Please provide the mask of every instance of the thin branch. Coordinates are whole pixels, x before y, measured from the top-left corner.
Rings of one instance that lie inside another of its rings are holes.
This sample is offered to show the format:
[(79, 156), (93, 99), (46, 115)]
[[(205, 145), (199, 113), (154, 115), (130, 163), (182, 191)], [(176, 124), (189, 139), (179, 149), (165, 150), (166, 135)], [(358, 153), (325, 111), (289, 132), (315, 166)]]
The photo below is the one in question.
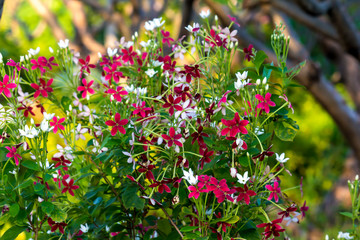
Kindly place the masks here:
[(312, 0), (296, 0), (296, 1), (302, 8), (305, 11), (313, 16), (319, 16), (325, 14), (330, 9), (331, 5), (331, 1), (329, 0), (324, 1)]
[(170, 222), (179, 234), (181, 237), (182, 240), (183, 238), (184, 237), (179, 229), (176, 225), (172, 220), (171, 217), (167, 212), (163, 206), (160, 206), (160, 207), (163, 211), (167, 217)]
[(333, 5), (329, 11), (329, 15), (332, 22), (336, 28), (341, 38), (344, 47), (347, 51), (349, 53), (355, 57), (360, 61), (360, 34), (356, 26), (353, 21), (349, 15), (346, 11), (344, 6), (337, 0), (333, 0)]

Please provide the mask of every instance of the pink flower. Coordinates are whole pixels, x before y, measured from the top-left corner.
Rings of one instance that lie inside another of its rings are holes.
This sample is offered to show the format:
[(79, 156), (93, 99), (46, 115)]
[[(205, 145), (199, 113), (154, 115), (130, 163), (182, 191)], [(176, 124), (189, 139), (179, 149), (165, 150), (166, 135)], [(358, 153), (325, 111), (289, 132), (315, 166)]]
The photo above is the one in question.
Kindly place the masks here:
[(134, 104), (131, 105), (136, 108), (133, 112), (133, 115), (136, 115), (137, 114), (144, 118), (146, 115), (146, 111), (148, 111), (152, 109), (148, 107), (145, 107), (146, 102), (144, 101), (142, 101), (142, 103), (137, 105), (138, 104)]
[(161, 32), (163, 36), (162, 43), (167, 43), (170, 48), (170, 41), (172, 41), (173, 43), (174, 39), (169, 37), (170, 36), (170, 32), (162, 30), (161, 31)]
[(268, 185), (264, 186), (270, 191), (271, 191), (271, 193), (267, 199), (270, 201), (273, 197), (275, 200), (275, 202), (278, 202), (279, 199), (278, 194), (281, 194), (281, 190), (279, 186), (279, 184), (276, 180), (274, 183), (274, 186)]
[(32, 82), (31, 87), (35, 89), (37, 91), (34, 94), (34, 98), (36, 98), (41, 94), (44, 98), (48, 97), (48, 93), (54, 92), (53, 91), (53, 89), (49, 86), (53, 83), (53, 79), (49, 79), (48, 83), (47, 81), (46, 83), (45, 80), (44, 80), (40, 78), (40, 85), (36, 84), (37, 83), (33, 83)]
[(18, 153), (17, 155), (17, 148), (14, 146), (10, 147), (6, 146), (5, 148), (9, 151), (6, 156), (6, 157), (10, 158), (13, 157), (15, 161), (16, 166), (20, 165), (19, 164), (19, 159), (21, 159), (21, 157)]
[(200, 197), (200, 192), (201, 192), (197, 187), (193, 186), (189, 186), (188, 188), (190, 191), (190, 195), (189, 193), (188, 198), (190, 198), (195, 197), (193, 198), (198, 199), (199, 195)]
[(136, 52), (134, 51), (133, 50), (133, 46), (132, 46), (128, 49), (130, 50), (123, 49), (121, 50), (123, 54), (122, 59), (125, 62), (123, 63), (129, 62), (132, 66), (134, 63), (134, 62), (133, 58), (137, 56)]
[(114, 64), (111, 65), (111, 68), (107, 67), (104, 67), (103, 70), (104, 70), (106, 75), (105, 76), (105, 80), (109, 81), (109, 85), (111, 82), (112, 77), (117, 84), (119, 82), (121, 77), (123, 77), (123, 76), (122, 72), (118, 72), (117, 69), (117, 67), (118, 65), (114, 63)]
[(0, 95), (3, 91), (5, 95), (5, 96), (9, 98), (11, 97), (11, 93), (9, 89), (11, 89), (16, 88), (17, 84), (13, 83), (8, 83), (9, 81), (9, 76), (5, 74), (5, 75), (2, 82), (0, 80)]
[(65, 118), (58, 119), (55, 115), (52, 120), (54, 121), (52, 122), (50, 122), (50, 126), (54, 127), (53, 132), (54, 130), (55, 135), (57, 133), (58, 129), (65, 130), (64, 126), (61, 125), (61, 122), (62, 124), (65, 120)]
[(292, 105), (291, 102), (290, 103), (287, 97), (284, 93), (283, 96), (279, 96), (279, 98), (281, 98), (285, 100), (285, 101), (289, 103), (288, 108), (290, 108), (291, 109), (293, 114), (294, 114), (294, 110)]
[(112, 89), (111, 88), (104, 92), (111, 95), (115, 98), (113, 99), (117, 100), (119, 102), (123, 101), (122, 100), (122, 96), (120, 95), (128, 95), (128, 92), (124, 90), (121, 90), (124, 88), (121, 86), (117, 86), (116, 90)]
[(246, 120), (241, 120), (238, 113), (236, 111), (234, 118), (231, 120), (229, 120), (221, 119), (221, 122), (228, 128), (224, 128), (221, 132), (221, 135), (224, 136), (228, 134), (230, 131), (230, 137), (235, 137), (237, 133), (247, 134), (248, 132), (246, 128), (244, 127), (250, 122)]
[(83, 81), (82, 82), (84, 86), (79, 86), (77, 89), (77, 91), (83, 91), (82, 96), (82, 98), (86, 98), (87, 94), (88, 91), (90, 95), (95, 93), (93, 89), (92, 90), (91, 86), (94, 82), (94, 80), (93, 80), (88, 83), (87, 82), (85, 78), (81, 80)]
[(85, 71), (84, 70), (90, 74), (90, 68), (96, 68), (96, 65), (88, 63), (90, 62), (90, 56), (88, 55), (85, 60), (83, 59), (79, 59), (79, 63), (82, 65), (80, 71), (81, 72)]
[(121, 115), (118, 113), (116, 113), (115, 116), (115, 121), (109, 120), (105, 122), (106, 125), (111, 126), (113, 127), (111, 131), (111, 135), (114, 136), (115, 136), (118, 131), (123, 134), (126, 134), (126, 130), (124, 129), (123, 125), (126, 125), (128, 123), (128, 119), (121, 119)]
[(75, 190), (79, 188), (80, 187), (76, 185), (72, 185), (74, 184), (74, 179), (69, 180), (65, 179), (63, 180), (62, 181), (62, 185), (63, 183), (64, 187), (62, 191), (62, 193), (70, 192), (68, 193), (72, 196), (74, 196), (74, 194), (73, 190)]
[(265, 98), (262, 96), (258, 94), (254, 97), (260, 101), (260, 103), (255, 107), (265, 111), (267, 113), (271, 112), (270, 111), (269, 105), (273, 107), (277, 105), (272, 101), (271, 100), (271, 93), (266, 93)]
[(20, 65), (20, 62), (15, 62), (14, 60), (10, 59), (8, 63), (6, 65), (15, 67), (17, 70), (17, 71), (21, 71), (19, 70), (23, 69), (27, 71), (28, 71), (28, 69)]
[(180, 140), (182, 136), (181, 134), (176, 134), (175, 136), (175, 130), (172, 126), (169, 131), (169, 135), (163, 134), (162, 133), (162, 138), (167, 141), (167, 146), (170, 147), (174, 144), (180, 147), (184, 146), (183, 145), (182, 142), (178, 141)]

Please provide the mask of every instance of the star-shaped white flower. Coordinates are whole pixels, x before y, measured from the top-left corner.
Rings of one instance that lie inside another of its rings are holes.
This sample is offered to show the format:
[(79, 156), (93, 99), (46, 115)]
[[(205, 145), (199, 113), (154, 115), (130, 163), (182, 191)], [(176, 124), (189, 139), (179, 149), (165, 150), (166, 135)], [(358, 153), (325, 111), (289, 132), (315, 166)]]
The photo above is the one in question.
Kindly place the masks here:
[(280, 156), (276, 153), (275, 152), (276, 156), (276, 160), (281, 163), (284, 163), (289, 160), (289, 158), (285, 158), (285, 153), (282, 153)]
[(200, 17), (204, 19), (208, 18), (210, 14), (210, 10), (208, 8), (207, 11), (202, 10), (199, 15), (200, 15)]
[(64, 39), (66, 40), (60, 40), (58, 43), (59, 47), (63, 49), (67, 48), (69, 45), (69, 39)]
[(246, 182), (251, 178), (249, 177), (248, 176), (248, 171), (246, 171), (243, 176), (240, 174), (236, 174), (237, 178), (238, 178), (238, 182), (241, 184), (246, 184)]
[(183, 178), (187, 180), (189, 183), (189, 184), (193, 185), (197, 184), (198, 180), (198, 176), (196, 175), (195, 177), (194, 174), (191, 168), (189, 168), (189, 171), (183, 170), (184, 175)]
[(30, 56), (34, 56), (38, 54), (40, 51), (40, 47), (37, 47), (35, 50), (31, 48), (31, 49), (28, 50), (28, 52)]

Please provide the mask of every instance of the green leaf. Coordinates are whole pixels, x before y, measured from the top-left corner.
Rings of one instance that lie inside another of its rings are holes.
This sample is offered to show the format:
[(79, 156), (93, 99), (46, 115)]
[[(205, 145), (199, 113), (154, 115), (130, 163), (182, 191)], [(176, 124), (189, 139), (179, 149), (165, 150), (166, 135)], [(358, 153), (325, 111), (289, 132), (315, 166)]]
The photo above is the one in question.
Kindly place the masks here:
[(28, 226), (14, 226), (12, 227), (6, 231), (2, 237), (1, 236), (0, 240), (13, 240), (18, 237), (17, 236), (28, 228)]
[(66, 212), (59, 208), (54, 205), (54, 208), (50, 215), (51, 218), (56, 222), (62, 222), (66, 220), (67, 216)]
[(197, 226), (186, 226), (180, 229), (181, 232), (189, 232), (200, 228)]
[(184, 237), (183, 239), (195, 239), (201, 236), (198, 235), (201, 233), (187, 233)]
[(350, 218), (353, 219), (353, 214), (349, 212), (340, 212), (340, 214)]
[(254, 62), (253, 62), (256, 68), (258, 73), (259, 73), (259, 70), (262, 64), (267, 57), (267, 56), (264, 51), (261, 50), (257, 52), (255, 58)]
[(61, 100), (61, 105), (63, 106), (64, 110), (69, 110), (69, 106), (72, 102), (70, 98), (66, 96), (63, 96)]
[(231, 218), (226, 221), (226, 223), (233, 224), (234, 224), (239, 221), (240, 218), (237, 216), (232, 216)]
[(41, 207), (41, 208), (43, 212), (49, 215), (51, 214), (55, 207), (53, 203), (44, 201), (40, 203)]
[(30, 179), (27, 180), (21, 184), (14, 188), (14, 190), (19, 188), (22, 189), (32, 185), (34, 181)]
[[(267, 67), (267, 65), (265, 65), (263, 71), (263, 75), (262, 73), (263, 77), (265, 77), (269, 80), (271, 76), (272, 69)], [(272, 66), (273, 66), (273, 62), (269, 65)]]
[(248, 167), (249, 165), (249, 161), (247, 156), (245, 155), (240, 157), (239, 156), (238, 161), (242, 167)]
[(157, 223), (157, 228), (159, 231), (161, 235), (161, 233), (166, 236), (170, 234), (172, 231), (171, 225), (169, 221), (170, 220), (164, 219), (160, 219)]
[(40, 183), (36, 183), (36, 185), (34, 185), (34, 189), (37, 193), (38, 192), (44, 189), (46, 187), (44, 185)]
[(16, 204), (12, 204), (9, 209), (9, 212), (12, 217), (14, 217), (18, 214), (20, 210), (20, 205), (19, 207), (18, 203), (14, 203)]
[(128, 185), (124, 190), (122, 195), (122, 199), (124, 203), (124, 205), (127, 209), (133, 207), (137, 208), (137, 209), (141, 210), (143, 209), (145, 204), (145, 200), (141, 198), (137, 195), (138, 188), (136, 185), (132, 184), (130, 185)]
[(275, 125), (275, 134), (280, 140), (285, 141), (293, 141), (299, 129), (299, 127), (296, 123), (296, 122), (291, 119), (285, 119), (287, 120), (276, 122)]
[(41, 170), (39, 166), (38, 166), (36, 162), (29, 160), (27, 160), (23, 162), (22, 161), (21, 165), (27, 168), (32, 170), (39, 171)]

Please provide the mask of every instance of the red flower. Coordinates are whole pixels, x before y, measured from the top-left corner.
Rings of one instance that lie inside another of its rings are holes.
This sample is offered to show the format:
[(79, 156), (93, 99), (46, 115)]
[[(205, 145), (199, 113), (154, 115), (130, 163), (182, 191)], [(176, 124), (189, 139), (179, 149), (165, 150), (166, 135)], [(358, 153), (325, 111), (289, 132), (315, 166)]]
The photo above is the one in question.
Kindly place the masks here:
[(211, 162), (210, 155), (211, 157), (214, 153), (214, 151), (208, 151), (208, 148), (203, 149), (203, 148), (200, 147), (199, 152), (201, 156), (202, 154), (202, 158), (199, 160), (200, 164), (202, 170), (205, 162), (207, 163), (210, 163)]
[(54, 222), (50, 216), (47, 221), (49, 225), (51, 228), (51, 232), (55, 232), (58, 228), (59, 230), (62, 234), (64, 234), (64, 227), (68, 226), (67, 225), (65, 222), (57, 223), (55, 221)]
[(22, 106), (16, 109), (18, 110), (21, 111), (19, 110), (24, 110), (24, 116), (27, 117), (28, 117), (29, 113), (34, 116), (35, 116), (35, 113), (32, 111), (33, 109), (34, 108), (29, 105), (27, 106), (22, 103), (23, 106)]
[(161, 32), (163, 36), (162, 43), (167, 43), (170, 48), (170, 41), (172, 41), (173, 43), (174, 39), (169, 37), (170, 36), (170, 32), (162, 30), (161, 31)]
[(214, 177), (211, 177), (209, 184), (210, 184), (208, 188), (209, 191), (213, 191), (216, 196), (217, 193), (229, 191), (230, 190), (226, 183), (226, 181), (227, 180), (223, 179), (219, 181)]
[(178, 105), (181, 101), (181, 97), (177, 97), (175, 100), (171, 94), (170, 96), (169, 94), (168, 99), (164, 99), (166, 103), (164, 105), (163, 103), (163, 108), (169, 108), (169, 112), (171, 117), (174, 113), (174, 108), (178, 111), (182, 111), (183, 109), (182, 107)]
[(235, 137), (237, 133), (247, 134), (248, 132), (246, 128), (244, 127), (250, 122), (246, 120), (240, 120), (239, 114), (236, 111), (234, 118), (235, 119), (229, 120), (221, 119), (221, 122), (228, 128), (223, 129), (220, 133), (224, 136), (230, 132), (230, 137)]
[(156, 168), (154, 167), (156, 166), (151, 164), (147, 166), (144, 166), (140, 164), (139, 165), (143, 168), (139, 168), (138, 171), (141, 173), (145, 173), (143, 172), (147, 173), (145, 175), (148, 180), (152, 180), (155, 181), (154, 174), (153, 176), (152, 169)]
[(56, 168), (60, 166), (64, 166), (64, 168), (63, 168), (66, 172), (68, 169), (67, 164), (71, 164), (71, 162), (69, 160), (65, 159), (66, 158), (62, 155), (61, 157), (57, 158), (52, 158), (53, 161), (57, 162), (54, 167)]
[(179, 140), (180, 140), (182, 136), (181, 134), (176, 134), (175, 136), (175, 130), (172, 126), (169, 131), (169, 135), (163, 134), (162, 133), (162, 138), (167, 141), (167, 146), (170, 147), (174, 144), (180, 147), (184, 146), (183, 145)]
[(271, 149), (272, 145), (270, 145), (265, 151), (253, 157), (252, 158), (252, 159), (256, 159), (259, 158), (259, 161), (263, 161), (265, 157), (266, 156), (270, 157), (275, 153), (271, 151), (268, 151)]
[(96, 65), (88, 63), (90, 62), (90, 56), (88, 55), (85, 60), (83, 59), (79, 59), (79, 63), (82, 65), (80, 71), (81, 72), (83, 72), (85, 69), (90, 75), (90, 68), (96, 68)]
[(118, 113), (116, 113), (115, 116), (115, 121), (109, 120), (105, 122), (106, 125), (111, 126), (113, 127), (111, 131), (111, 135), (114, 136), (116, 135), (117, 131), (118, 131), (123, 134), (126, 134), (126, 130), (124, 129), (123, 125), (126, 125), (128, 123), (128, 119), (121, 119), (121, 115)]
[(122, 96), (120, 95), (128, 95), (128, 92), (124, 90), (121, 90), (124, 88), (121, 86), (117, 86), (116, 90), (112, 89), (111, 88), (104, 92), (111, 95), (115, 98), (113, 99), (117, 100), (119, 102), (123, 101), (122, 100)]
[(86, 98), (87, 94), (88, 91), (89, 93), (90, 94), (94, 94), (94, 90), (91, 88), (90, 88), (91, 86), (94, 82), (94, 80), (93, 80), (88, 83), (87, 82), (85, 78), (81, 80), (83, 81), (82, 82), (84, 86), (79, 86), (77, 89), (77, 91), (83, 91), (82, 96), (82, 98)]
[(243, 50), (245, 54), (245, 59), (250, 62), (252, 56), (254, 56), (253, 52), (252, 51), (253, 45), (251, 44), (247, 47), (249, 48), (244, 48)]
[(133, 46), (132, 46), (128, 49), (130, 50), (123, 49), (121, 50), (123, 54), (122, 59), (124, 62), (125, 63), (129, 61), (132, 66), (134, 64), (134, 62), (133, 58), (137, 56), (137, 55), (135, 51), (133, 51)]
[(158, 191), (161, 195), (164, 191), (164, 190), (168, 193), (172, 192), (171, 191), (171, 189), (166, 185), (164, 181), (160, 182), (156, 182), (150, 185), (149, 187), (158, 187)]
[(279, 198), (277, 194), (281, 194), (281, 190), (279, 186), (279, 184), (276, 180), (274, 183), (274, 186), (268, 185), (264, 186), (270, 191), (271, 191), (271, 193), (268, 198), (269, 202), (273, 197), (275, 200), (275, 202), (278, 202)]
[(49, 86), (53, 83), (53, 79), (49, 79), (48, 83), (47, 81), (46, 83), (45, 80), (44, 80), (40, 78), (40, 85), (36, 84), (37, 83), (33, 83), (32, 82), (31, 87), (35, 89), (37, 91), (34, 94), (34, 98), (36, 98), (41, 94), (44, 98), (48, 97), (48, 93), (54, 92), (53, 91), (53, 89)]
[(131, 105), (136, 108), (133, 112), (133, 115), (139, 114), (138, 115), (144, 118), (146, 115), (146, 111), (150, 111), (152, 109), (148, 107), (145, 107), (146, 102), (144, 101), (143, 100), (140, 106), (140, 104), (138, 105), (134, 103), (134, 104)]
[(218, 33), (217, 35), (214, 29), (211, 29), (210, 32), (211, 37), (206, 37), (205, 41), (208, 42), (210, 42), (210, 46), (212, 47), (217, 46), (224, 46), (222, 47), (226, 48), (226, 42), (227, 42), (225, 38), (223, 41), (219, 35)]
[(12, 147), (5, 146), (5, 148), (9, 151), (6, 156), (6, 157), (10, 158), (13, 157), (15, 161), (16, 166), (20, 165), (19, 164), (19, 159), (21, 159), (21, 157), (18, 153), (17, 155), (17, 150), (16, 146), (12, 146)]
[(289, 217), (291, 213), (296, 211), (297, 209), (295, 204), (292, 204), (291, 206), (285, 209), (285, 211), (282, 211), (277, 214), (283, 217), (280, 217), (283, 219), (285, 217)]
[(65, 120), (65, 118), (62, 118), (58, 120), (58, 119), (55, 115), (52, 120), (54, 121), (52, 122), (48, 122), (51, 124), (49, 125), (55, 128), (53, 130), (55, 134), (57, 133), (58, 129), (60, 129), (64, 131), (65, 130), (64, 126), (61, 125), (61, 122), (62, 124)]
[(196, 140), (197, 141), (198, 141), (199, 146), (201, 147), (205, 145), (206, 146), (204, 142), (203, 137), (208, 137), (210, 136), (206, 133), (201, 132), (203, 131), (203, 126), (199, 126), (198, 131), (193, 133), (192, 135), (191, 133), (191, 136), (193, 139), (191, 143), (192, 144), (194, 144)]
[[(231, 224), (224, 222), (217, 222), (217, 226), (219, 227), (220, 225), (222, 230), (224, 232), (226, 232), (226, 227), (231, 227)], [(221, 212), (217, 212), (219, 213), (214, 215), (218, 218), (222, 218)]]
[(193, 198), (198, 199), (199, 195), (200, 197), (200, 191), (201, 193), (200, 189), (196, 188), (198, 187), (193, 186), (189, 186), (188, 188), (190, 191), (189, 196), (188, 194), (188, 198), (190, 198), (195, 197)]
[(239, 194), (236, 200), (237, 202), (241, 202), (239, 201), (244, 200), (247, 205), (249, 205), (250, 201), (250, 197), (253, 196), (258, 195), (252, 190), (248, 190), (248, 188), (246, 184), (245, 183), (244, 188), (240, 187), (234, 187)]
[(200, 76), (200, 72), (199, 65), (192, 66), (186, 65), (185, 64), (184, 68), (186, 70), (182, 71), (179, 72), (185, 75), (186, 75), (186, 80), (189, 84), (191, 82), (191, 78), (193, 77), (195, 78), (199, 78)]
[(68, 179), (64, 179), (63, 178), (62, 183), (64, 186), (63, 191), (62, 189), (62, 193), (70, 192), (68, 193), (72, 196), (74, 196), (74, 194), (73, 190), (75, 190), (79, 188), (80, 187), (76, 185), (72, 185), (74, 184), (74, 179), (66, 180)]
[(305, 212), (308, 211), (309, 207), (307, 206), (306, 205), (306, 201), (304, 201), (304, 203), (302, 207), (300, 207), (300, 209), (302, 217), (303, 219), (305, 216)]
[(263, 223), (256, 226), (259, 228), (265, 228), (264, 232), (261, 234), (265, 236), (265, 239), (267, 239), (271, 237), (272, 234), (275, 238), (276, 237), (280, 236), (280, 232), (284, 232), (286, 230), (281, 228), (283, 227), (277, 224), (283, 221), (282, 220), (281, 218), (279, 219), (274, 220), (270, 223)]
[(164, 73), (166, 71), (167, 71), (171, 73), (175, 71), (176, 61), (174, 61), (172, 62), (170, 57), (169, 56), (165, 56), (165, 57), (160, 56), (157, 60), (164, 63), (163, 68)]
[(271, 93), (266, 93), (265, 98), (262, 96), (258, 94), (254, 97), (260, 101), (260, 103), (255, 107), (265, 111), (267, 113), (271, 112), (270, 111), (269, 105), (273, 107), (277, 105), (272, 101), (271, 100)]
[(9, 81), (9, 76), (5, 74), (5, 75), (2, 82), (0, 80), (0, 95), (3, 91), (4, 92), (5, 96), (9, 98), (11, 97), (11, 93), (9, 89), (12, 89), (17, 87), (17, 84), (13, 83), (8, 83)]

